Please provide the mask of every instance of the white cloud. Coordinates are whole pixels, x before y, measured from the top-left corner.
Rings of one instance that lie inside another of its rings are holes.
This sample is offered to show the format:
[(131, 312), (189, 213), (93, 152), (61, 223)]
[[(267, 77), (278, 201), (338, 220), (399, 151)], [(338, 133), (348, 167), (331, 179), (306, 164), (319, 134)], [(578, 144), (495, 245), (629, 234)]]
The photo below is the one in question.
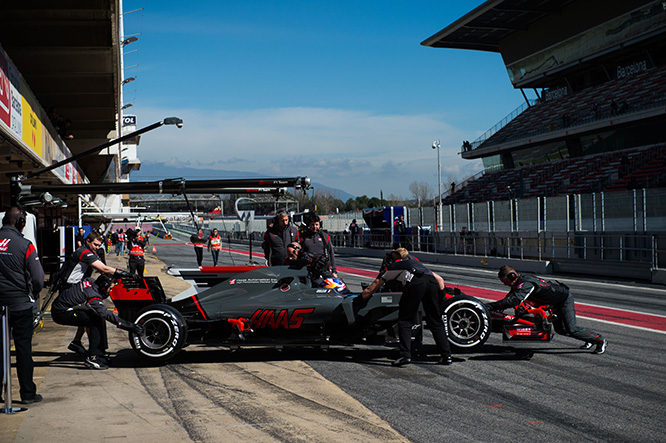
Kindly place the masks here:
[(184, 128), (165, 127), (143, 136), (139, 150), (141, 160), (193, 167), (246, 171), (282, 176), (307, 175), (314, 181), (358, 195), (378, 196), (381, 189), (386, 194), (409, 196), (408, 186), (413, 181), (425, 181), (437, 187), (437, 155), (431, 147), (433, 137), (441, 140), (442, 181), (451, 176), (458, 181), (482, 168), (480, 162), (463, 160), (458, 154), (462, 140), (471, 137), (446, 123), (441, 116), (432, 114), (412, 115), (380, 115), (367, 112), (320, 108), (286, 108), (228, 111), (205, 111), (193, 109), (176, 109), (138, 108), (139, 127), (172, 115), (184, 118)]

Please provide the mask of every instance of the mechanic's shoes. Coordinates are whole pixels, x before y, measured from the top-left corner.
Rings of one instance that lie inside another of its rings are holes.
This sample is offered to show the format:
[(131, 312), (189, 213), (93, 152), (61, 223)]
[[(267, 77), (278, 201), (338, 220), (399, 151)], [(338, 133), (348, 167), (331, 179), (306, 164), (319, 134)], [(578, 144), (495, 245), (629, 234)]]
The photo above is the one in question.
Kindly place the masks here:
[(442, 365), (450, 365), (453, 363), (453, 359), (451, 355), (444, 355), (446, 356), (443, 356), (438, 360), (437, 364)]
[(26, 398), (24, 399), (23, 397), (21, 403), (24, 404), (30, 404), (38, 402), (41, 402), (43, 398), (40, 394), (34, 394), (34, 396)]
[(401, 367), (407, 365), (411, 363), (411, 359), (406, 357), (399, 357), (399, 358), (392, 362), (391, 365), (397, 367)]
[(68, 346), (68, 350), (80, 355), (84, 355), (88, 352), (87, 351), (80, 341), (71, 341), (69, 345)]
[(595, 345), (591, 342), (587, 342), (579, 347), (583, 350), (588, 350), (592, 348)]
[(593, 353), (598, 354), (603, 354), (605, 351), (607, 347), (607, 340), (605, 339), (603, 339), (603, 341), (597, 345)]
[(102, 370), (108, 369), (108, 366), (105, 360), (98, 356), (90, 356), (85, 359), (84, 364), (87, 368), (91, 369)]

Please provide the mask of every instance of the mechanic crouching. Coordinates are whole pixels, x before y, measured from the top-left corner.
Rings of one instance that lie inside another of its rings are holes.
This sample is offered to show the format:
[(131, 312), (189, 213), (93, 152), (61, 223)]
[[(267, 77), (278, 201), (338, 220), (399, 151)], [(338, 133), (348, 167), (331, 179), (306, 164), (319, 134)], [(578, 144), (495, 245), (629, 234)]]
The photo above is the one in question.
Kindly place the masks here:
[(597, 333), (576, 325), (576, 319), (574, 297), (570, 292), (568, 287), (562, 283), (545, 280), (534, 275), (526, 274), (521, 275), (511, 266), (506, 265), (501, 267), (498, 273), (498, 277), (506, 286), (512, 287), (504, 299), (487, 304), (488, 308), (492, 310), (503, 310), (507, 308), (514, 307), (518, 313), (532, 307), (547, 305), (551, 307), (556, 316), (556, 320), (553, 324), (557, 332), (586, 342), (581, 348), (588, 349), (595, 345), (594, 353), (599, 354), (604, 353), (607, 346), (607, 340)]
[(120, 318), (108, 309), (104, 304), (103, 299), (107, 298), (111, 289), (115, 284), (115, 280), (107, 275), (101, 275), (95, 280), (87, 278), (60, 293), (53, 303), (51, 309), (52, 319), (58, 324), (84, 327), (88, 328), (89, 345), (88, 354), (84, 362), (85, 366), (91, 369), (108, 369), (108, 355), (103, 348), (106, 336), (106, 330), (105, 321), (112, 323), (125, 330), (133, 332), (138, 335), (143, 335), (143, 328), (139, 325)]
[(442, 316), (442, 312), (439, 302), (439, 292), (445, 289), (443, 278), (428, 269), (420, 262), (411, 256), (405, 248), (398, 248), (390, 253), (390, 259), (384, 262), (385, 269), (380, 270), (380, 274), (361, 294), (362, 300), (368, 300), (376, 290), (380, 288), (387, 282), (395, 280), (402, 284), (403, 292), (399, 306), (399, 318), (398, 325), (400, 357), (393, 362), (392, 366), (403, 366), (411, 363), (411, 348), (412, 328), (420, 305), (422, 302), (427, 323), (433, 335), (437, 348), (441, 355), (438, 364), (449, 365), (453, 362), (448, 341), (447, 332)]

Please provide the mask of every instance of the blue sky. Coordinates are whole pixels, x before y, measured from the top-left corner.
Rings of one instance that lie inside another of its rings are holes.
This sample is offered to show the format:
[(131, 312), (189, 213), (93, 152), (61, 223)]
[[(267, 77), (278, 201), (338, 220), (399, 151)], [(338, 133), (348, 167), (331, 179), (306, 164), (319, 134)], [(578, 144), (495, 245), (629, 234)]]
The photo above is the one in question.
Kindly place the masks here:
[(125, 14), (125, 35), (140, 33), (138, 41), (125, 47), (125, 77), (135, 76), (137, 80), (124, 87), (125, 102), (134, 104), (127, 112), (137, 114), (140, 126), (174, 114), (185, 119), (184, 129), (164, 128), (144, 136), (139, 147), (142, 161), (263, 173), (272, 176), (308, 175), (315, 181), (358, 195), (410, 196), (408, 188), (412, 181), (424, 181), (437, 189), (436, 154), (430, 147), (434, 138), (441, 139), (442, 181), (460, 180), (482, 169), (479, 161), (463, 161), (458, 154), (462, 140), (476, 138), (522, 102), (522, 95), (512, 88), (499, 54), (423, 47), (419, 43), (481, 3), (444, 1), (201, 1), (193, 2), (124, 0), (125, 12), (144, 7), (144, 11)]

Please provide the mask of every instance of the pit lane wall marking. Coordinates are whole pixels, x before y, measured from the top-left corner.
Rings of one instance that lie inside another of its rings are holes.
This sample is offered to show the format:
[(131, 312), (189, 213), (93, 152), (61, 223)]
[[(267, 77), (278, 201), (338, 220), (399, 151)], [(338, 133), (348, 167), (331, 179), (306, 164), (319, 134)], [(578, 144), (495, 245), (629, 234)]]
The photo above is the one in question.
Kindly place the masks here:
[[(634, 328), (659, 333), (666, 334), (666, 316), (639, 312), (623, 309), (619, 309), (576, 302), (576, 307), (577, 317), (621, 326)], [(460, 285), (452, 285), (466, 294), (479, 298), (491, 300), (498, 300), (504, 298), (505, 293), (500, 291), (470, 286)], [(338, 272), (364, 277), (368, 277), (374, 279), (379, 272), (363, 269), (337, 266)], [(249, 255), (248, 251), (239, 250), (227, 248), (222, 248), (222, 251), (230, 252), (245, 255)], [(165, 243), (165, 245), (174, 245), (174, 243)], [(180, 244), (191, 244), (189, 243), (177, 243)]]

